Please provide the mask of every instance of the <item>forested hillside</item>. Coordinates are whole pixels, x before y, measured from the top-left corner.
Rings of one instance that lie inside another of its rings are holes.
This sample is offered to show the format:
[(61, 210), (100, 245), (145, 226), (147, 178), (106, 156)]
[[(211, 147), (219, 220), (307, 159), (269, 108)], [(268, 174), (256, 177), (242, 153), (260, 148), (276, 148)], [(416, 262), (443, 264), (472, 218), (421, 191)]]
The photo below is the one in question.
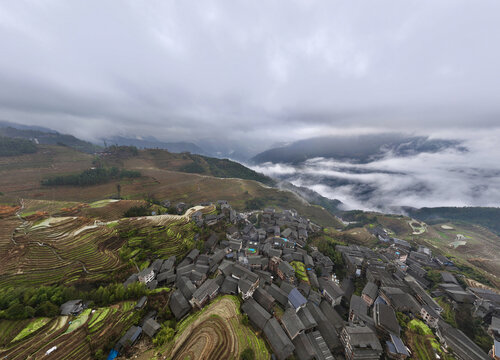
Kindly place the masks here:
[(36, 153), (37, 149), (36, 145), (31, 141), (23, 139), (19, 139), (0, 136), (0, 156), (14, 156), (32, 153)]

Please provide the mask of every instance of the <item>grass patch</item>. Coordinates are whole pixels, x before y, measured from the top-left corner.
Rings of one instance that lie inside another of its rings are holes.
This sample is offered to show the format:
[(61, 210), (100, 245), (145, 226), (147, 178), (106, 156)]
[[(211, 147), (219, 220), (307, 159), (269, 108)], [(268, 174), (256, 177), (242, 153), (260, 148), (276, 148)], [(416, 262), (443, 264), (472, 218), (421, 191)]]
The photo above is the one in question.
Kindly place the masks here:
[(301, 262), (297, 261), (294, 261), (290, 263), (295, 270), (295, 271), (297, 278), (301, 281), (309, 283), (309, 279), (305, 268), (305, 264)]
[(14, 342), (18, 341), (35, 332), (42, 327), (47, 324), (50, 320), (49, 318), (37, 318), (32, 321), (11, 341)]
[(421, 335), (433, 335), (432, 331), (426, 324), (421, 321), (417, 319), (413, 319), (408, 323), (408, 327)]
[(72, 319), (71, 323), (65, 333), (66, 334), (70, 333), (77, 329), (85, 323), (87, 322), (90, 312), (91, 314), (91, 309), (86, 309), (73, 320)]

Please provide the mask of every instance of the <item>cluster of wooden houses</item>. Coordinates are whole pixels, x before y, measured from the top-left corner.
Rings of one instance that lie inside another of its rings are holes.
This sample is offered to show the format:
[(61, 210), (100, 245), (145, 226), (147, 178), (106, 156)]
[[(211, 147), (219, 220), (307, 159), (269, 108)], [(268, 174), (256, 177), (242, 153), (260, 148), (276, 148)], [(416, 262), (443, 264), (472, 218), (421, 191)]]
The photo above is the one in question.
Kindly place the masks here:
[[(243, 301), (241, 308), (253, 326), (264, 335), (277, 359), (284, 360), (293, 355), (300, 360), (360, 359), (377, 360), (383, 354), (392, 359), (405, 359), (411, 357), (410, 349), (404, 344), (396, 312), (405, 313), (411, 318), (420, 318), (434, 329), (445, 348), (450, 348), (458, 359), (467, 360), (489, 359), (488, 355), (461, 331), (451, 327), (441, 317), (442, 308), (432, 297), (445, 296), (452, 303), (468, 302), (474, 304), (476, 315), (491, 319), (491, 335), (500, 340), (500, 295), (477, 288), (463, 288), (451, 272), (456, 269), (450, 260), (442, 256), (434, 256), (427, 247), (414, 248), (406, 241), (377, 235), (390, 245), (374, 249), (356, 245), (336, 246), (336, 251), (341, 254), (348, 275), (340, 284), (334, 275), (335, 266), (332, 259), (307, 244), (308, 236), (320, 228), (291, 210), (280, 212), (268, 208), (261, 212), (253, 224), (245, 214), (237, 213), (226, 201), (218, 201), (219, 213), (205, 216), (194, 212), (192, 219), (200, 226), (212, 227), (222, 221), (226, 225), (224, 234), (213, 232), (205, 241), (202, 252), (195, 248), (179, 263), (175, 257), (156, 260), (146, 269), (130, 277), (123, 285), (137, 281), (144, 282), (151, 290), (161, 285), (173, 288), (168, 305), (176, 319), (180, 320), (194, 309), (200, 309), (220, 294), (240, 295)], [(160, 327), (151, 316), (143, 326), (130, 329), (124, 339), (132, 342), (143, 330), (152, 336)], [(428, 268), (441, 270), (442, 282), (431, 295), (426, 275)], [(363, 280), (365, 284), (359, 296), (354, 294), (354, 283)], [(296, 277), (298, 263), (308, 278)]]

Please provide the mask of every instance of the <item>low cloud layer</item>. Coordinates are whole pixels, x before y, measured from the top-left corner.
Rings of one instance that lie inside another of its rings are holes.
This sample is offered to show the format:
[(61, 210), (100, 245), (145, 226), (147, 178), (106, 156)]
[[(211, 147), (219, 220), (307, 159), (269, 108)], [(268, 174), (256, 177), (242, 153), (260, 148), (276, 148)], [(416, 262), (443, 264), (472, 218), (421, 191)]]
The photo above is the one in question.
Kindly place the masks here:
[(488, 128), (499, 125), (500, 103), (500, 50), (494, 44), (500, 43), (500, 2), (493, 0), (478, 1), (458, 0), (426, 1), (294, 1), (282, 0), (269, 2), (235, 1), (142, 1), (54, 0), (24, 1), (3, 1), (0, 5), (0, 119), (29, 124), (43, 125), (88, 139), (117, 135), (154, 135), (162, 140), (189, 141), (211, 138), (242, 144), (257, 152), (279, 142), (333, 133), (353, 133), (391, 130), (412, 131), (429, 134), (442, 129)]
[(341, 200), (347, 209), (394, 211), (403, 206), (420, 207), (461, 206), (500, 206), (500, 150), (498, 146), (499, 132), (477, 135), (463, 142), (469, 151), (464, 152), (452, 148), (436, 153), (423, 153), (408, 157), (396, 157), (389, 153), (382, 159), (365, 164), (355, 164), (322, 158), (311, 159), (298, 166), (267, 163), (253, 168), (270, 176), (287, 180), (296, 185), (305, 186), (329, 198)]

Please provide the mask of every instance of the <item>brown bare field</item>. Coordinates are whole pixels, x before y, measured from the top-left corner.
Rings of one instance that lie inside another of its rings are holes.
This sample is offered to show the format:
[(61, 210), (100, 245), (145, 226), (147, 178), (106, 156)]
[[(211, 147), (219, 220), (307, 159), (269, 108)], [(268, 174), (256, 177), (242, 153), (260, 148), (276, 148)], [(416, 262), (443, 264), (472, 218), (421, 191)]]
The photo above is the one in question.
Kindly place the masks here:
[[(139, 156), (126, 159), (120, 161), (127, 169), (140, 171), (143, 176), (137, 179), (120, 181), (122, 197), (132, 200), (142, 200), (149, 195), (161, 199), (168, 199), (174, 202), (184, 202), (194, 204), (222, 199), (228, 200), (236, 209), (243, 210), (245, 206), (245, 201), (256, 198), (261, 199), (265, 205), (286, 208), (294, 208), (302, 214), (323, 226), (339, 226), (337, 219), (323, 208), (309, 204), (290, 192), (267, 187), (255, 181), (229, 178), (220, 178), (168, 170), (169, 165), (176, 171), (180, 168), (179, 162), (182, 158), (182, 154), (162, 153), (162, 157), (151, 157), (150, 152), (140, 151)], [(41, 146), (41, 150), (34, 154), (0, 159), (0, 188), (5, 195), (0, 198), (2, 202), (16, 203), (20, 198), (72, 202), (90, 202), (115, 196), (117, 181), (88, 187), (70, 186), (47, 187), (40, 184), (41, 180), (51, 176), (80, 172), (92, 166), (92, 156), (78, 152), (66, 147), (50, 146)]]

